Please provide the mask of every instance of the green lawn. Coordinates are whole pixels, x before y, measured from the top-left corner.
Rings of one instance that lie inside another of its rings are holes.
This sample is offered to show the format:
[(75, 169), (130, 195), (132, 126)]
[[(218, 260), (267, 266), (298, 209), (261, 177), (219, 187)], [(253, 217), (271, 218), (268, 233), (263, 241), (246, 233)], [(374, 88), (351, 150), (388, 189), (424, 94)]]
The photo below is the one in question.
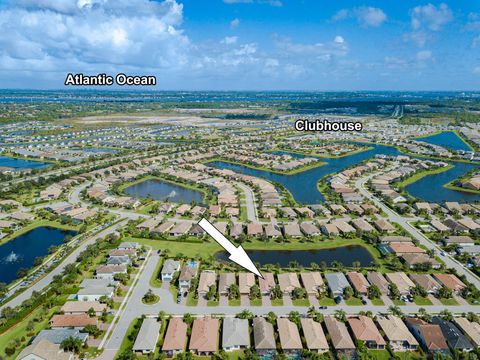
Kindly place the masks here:
[(217, 300), (208, 300), (207, 302), (207, 306), (211, 307), (216, 306), (220, 305), (219, 304), (219, 301)]
[(150, 286), (156, 288), (160, 288), (162, 284), (162, 282), (159, 276), (160, 271), (163, 264), (162, 258), (160, 258), (156, 265), (154, 272), (152, 274), (151, 278), (149, 282)]
[(189, 306), (197, 306), (198, 302), (198, 299), (194, 298), (194, 294), (193, 292), (189, 292), (187, 298), (186, 305)]
[(391, 356), (388, 350), (368, 350), (368, 354), (372, 356), (374, 360), (387, 360), (391, 359)]
[(251, 299), (250, 301), (250, 305), (253, 306), (262, 306), (262, 299)]
[(381, 306), (385, 305), (383, 301), (380, 299), (372, 299), (371, 301), (373, 305), (377, 306)]
[(229, 300), (229, 306), (240, 306), (241, 302), (241, 300), (239, 299), (231, 299), (233, 300)]
[(306, 298), (304, 299), (294, 299), (292, 300), (292, 304), (295, 306), (301, 306), (306, 307), (310, 306), (310, 303), (308, 299)]
[(345, 301), (345, 303), (350, 306), (359, 306), (363, 305), (362, 302), (362, 300), (358, 298), (353, 297)]
[(458, 302), (453, 298), (448, 299), (442, 298), (440, 300), (443, 305), (450, 306), (458, 305)]
[(283, 299), (273, 299), (271, 300), (272, 306), (283, 306)]
[(394, 305), (401, 306), (406, 304), (405, 301), (400, 300), (398, 299), (394, 299), (396, 300), (392, 300)]
[(334, 299), (326, 297), (322, 297), (324, 298), (319, 299), (319, 305), (324, 306), (335, 306), (336, 304), (334, 300)]
[(424, 306), (433, 305), (431, 301), (427, 298), (418, 296), (414, 298), (414, 301), (416, 305)]

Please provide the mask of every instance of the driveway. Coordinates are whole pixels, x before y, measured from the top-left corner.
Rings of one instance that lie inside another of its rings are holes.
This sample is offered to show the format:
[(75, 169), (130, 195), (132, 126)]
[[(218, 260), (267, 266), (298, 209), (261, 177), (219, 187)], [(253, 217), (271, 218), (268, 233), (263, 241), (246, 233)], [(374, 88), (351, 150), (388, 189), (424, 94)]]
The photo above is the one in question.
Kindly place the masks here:
[(308, 299), (311, 305), (314, 305), (312, 306), (318, 307), (319, 306), (319, 302), (316, 296), (314, 295), (310, 295), (309, 294)]
[(271, 306), (271, 302), (270, 295), (262, 295), (262, 306)]
[(387, 307), (388, 306), (393, 305), (393, 301), (387, 296), (389, 295), (383, 295), (382, 294), (381, 299)]
[(241, 295), (240, 300), (241, 306), (249, 306), (250, 304), (250, 300), (248, 295)]
[(431, 294), (430, 293), (427, 297), (432, 303), (434, 305), (442, 305), (441, 301), (433, 295)]
[(228, 306), (229, 304), (228, 296), (223, 294), (221, 296), (220, 294), (219, 301), (219, 305), (222, 306)]
[(292, 306), (292, 300), (290, 295), (284, 294), (283, 297), (283, 305), (286, 306)]

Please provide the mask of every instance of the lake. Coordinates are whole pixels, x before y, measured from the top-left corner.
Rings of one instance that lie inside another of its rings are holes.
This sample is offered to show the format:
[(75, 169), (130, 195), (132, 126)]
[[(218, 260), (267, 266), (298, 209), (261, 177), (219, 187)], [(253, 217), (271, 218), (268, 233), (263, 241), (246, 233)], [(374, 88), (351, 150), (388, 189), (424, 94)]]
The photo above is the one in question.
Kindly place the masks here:
[(190, 203), (194, 201), (197, 203), (203, 203), (203, 194), (199, 191), (186, 188), (176, 184), (157, 179), (151, 179), (133, 185), (126, 188), (124, 192), (130, 196), (138, 198), (146, 198), (150, 197), (153, 199), (161, 201), (167, 201), (179, 203)]
[(48, 163), (37, 161), (33, 161), (27, 160), (8, 157), (4, 156), (0, 156), (0, 167), (7, 167), (15, 169), (28, 169), (41, 168), (51, 165)]
[(63, 244), (66, 236), (75, 236), (78, 232), (64, 230), (48, 227), (39, 227), (15, 238), (0, 246), (0, 282), (9, 283), (16, 279), (16, 275), (19, 269), (32, 267), (36, 257), (48, 255), (48, 248), (53, 245), (55, 246)]
[(432, 135), (424, 137), (415, 138), (415, 140), (422, 141), (432, 144), (444, 147), (451, 150), (468, 151), (473, 151), (455, 132), (451, 131), (444, 131), (437, 134)]
[[(254, 169), (240, 165), (221, 161), (209, 162), (207, 165), (223, 169), (229, 169), (236, 172), (261, 178), (282, 184), (293, 196), (298, 203), (305, 204), (314, 204), (324, 202), (326, 198), (317, 190), (317, 184), (320, 179), (328, 175), (340, 172), (378, 154), (382, 154), (392, 156), (402, 155), (396, 148), (382, 145), (370, 144), (371, 149), (362, 152), (339, 158), (322, 158), (326, 163), (325, 165), (292, 175), (284, 175), (261, 170)], [(476, 167), (476, 165), (461, 162), (448, 162), (455, 166), (451, 169), (442, 173), (429, 175), (414, 183), (405, 188), (412, 195), (425, 201), (436, 202), (450, 201), (467, 202), (480, 201), (480, 195), (444, 188), (443, 185), (461, 176), (472, 169)], [(286, 154), (293, 155), (292, 153), (284, 152), (277, 152), (277, 154)], [(295, 154), (296, 157), (303, 155)]]
[[(245, 250), (254, 263), (260, 263), (261, 265), (272, 264), (279, 264), (283, 267), (288, 266), (291, 261), (296, 261), (302, 266), (309, 267), (311, 263), (315, 263), (319, 264), (323, 262), (330, 267), (335, 260), (347, 266), (351, 266), (353, 262), (358, 261), (362, 267), (368, 266), (375, 260), (365, 247), (358, 245), (346, 246), (328, 249), (304, 250)], [(229, 255), (224, 251), (215, 253), (215, 258), (219, 260), (228, 260)]]

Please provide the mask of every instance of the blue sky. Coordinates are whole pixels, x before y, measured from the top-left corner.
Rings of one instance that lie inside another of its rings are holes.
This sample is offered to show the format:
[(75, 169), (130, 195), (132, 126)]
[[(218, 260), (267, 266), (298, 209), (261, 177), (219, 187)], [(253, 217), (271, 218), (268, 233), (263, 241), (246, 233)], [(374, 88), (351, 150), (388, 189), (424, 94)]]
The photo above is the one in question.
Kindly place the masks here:
[(161, 1), (129, 0), (0, 0), (0, 88), (61, 88), (67, 72), (92, 74), (125, 72), (132, 74), (157, 75), (158, 89), (173, 90), (480, 90), (480, 1), (410, 1), (252, 0), (169, 0)]

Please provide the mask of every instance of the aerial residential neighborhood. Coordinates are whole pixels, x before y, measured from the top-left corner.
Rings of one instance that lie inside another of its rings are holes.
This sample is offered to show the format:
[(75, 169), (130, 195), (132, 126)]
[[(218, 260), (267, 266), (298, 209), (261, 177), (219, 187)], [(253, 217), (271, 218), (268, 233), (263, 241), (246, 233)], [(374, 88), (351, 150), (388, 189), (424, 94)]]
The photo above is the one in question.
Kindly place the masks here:
[(475, 2), (463, 0), (387, 2), (370, 1), (282, 0), (139, 0), (25, 1), (13, 0), (0, 3), (0, 360), (149, 360), (153, 359), (204, 360), (395, 360), (444, 359), (475, 360), (480, 358), (480, 109), (478, 46), (480, 42), (480, 10)]

